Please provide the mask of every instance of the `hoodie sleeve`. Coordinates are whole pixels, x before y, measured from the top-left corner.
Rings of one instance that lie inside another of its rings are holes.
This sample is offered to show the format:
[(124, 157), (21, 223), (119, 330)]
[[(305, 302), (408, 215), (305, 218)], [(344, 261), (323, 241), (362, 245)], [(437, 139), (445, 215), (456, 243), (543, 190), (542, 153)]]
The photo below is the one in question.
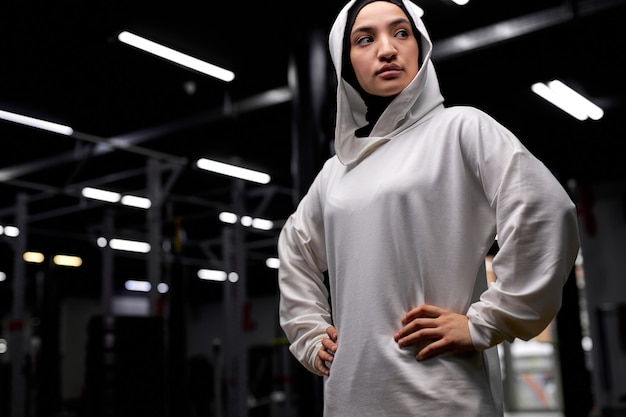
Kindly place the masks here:
[(478, 147), (483, 154), (477, 168), (486, 193), (495, 212), (499, 250), (492, 261), (496, 280), (469, 309), (468, 313), (470, 330), (475, 347), (480, 350), (490, 347), (504, 340), (512, 341), (516, 338), (528, 340), (540, 333), (555, 317), (561, 306), (563, 286), (571, 271), (578, 252), (579, 240), (575, 206), (561, 185), (547, 168), (534, 156), (506, 129), (494, 122), (479, 128), (479, 135), (486, 136)]
[(278, 251), (280, 262), (278, 280), (280, 292), (279, 313), (280, 323), (290, 343), (289, 349), (296, 359), (310, 371), (321, 376), (314, 365), (317, 352), (321, 346), (321, 340), (326, 337), (326, 329), (332, 323), (327, 289), (324, 282), (324, 273), (327, 269), (324, 229), (320, 198), (320, 176), (318, 175), (307, 194), (301, 201), (296, 210), (287, 220), (279, 236)]

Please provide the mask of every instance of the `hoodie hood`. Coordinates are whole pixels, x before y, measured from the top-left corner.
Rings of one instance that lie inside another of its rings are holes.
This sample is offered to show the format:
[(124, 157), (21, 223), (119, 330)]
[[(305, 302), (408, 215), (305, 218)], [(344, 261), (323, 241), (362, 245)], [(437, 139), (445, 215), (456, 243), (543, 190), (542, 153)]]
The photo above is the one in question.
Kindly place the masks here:
[(375, 149), (426, 118), (431, 111), (439, 107), (443, 107), (443, 101), (434, 67), (431, 61), (432, 43), (419, 14), (419, 8), (408, 0), (402, 1), (418, 31), (414, 36), (419, 37), (420, 53), (422, 63), (416, 76), (410, 84), (390, 102), (374, 126), (368, 137), (356, 137), (355, 131), (366, 124), (367, 107), (359, 92), (341, 77), (344, 42), (344, 35), (347, 23), (348, 11), (357, 0), (352, 0), (343, 7), (332, 26), (329, 37), (329, 47), (337, 78), (337, 111), (335, 133), (335, 151), (341, 163), (348, 166), (357, 164)]

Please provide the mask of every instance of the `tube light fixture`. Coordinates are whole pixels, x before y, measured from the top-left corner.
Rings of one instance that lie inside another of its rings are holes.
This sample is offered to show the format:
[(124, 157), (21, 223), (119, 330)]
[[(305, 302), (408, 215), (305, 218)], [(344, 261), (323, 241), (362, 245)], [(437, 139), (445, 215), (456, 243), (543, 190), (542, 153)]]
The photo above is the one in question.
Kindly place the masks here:
[(61, 266), (76, 267), (80, 267), (82, 264), (82, 260), (79, 256), (58, 254), (53, 257), (53, 261), (55, 265)]
[(239, 220), (243, 226), (255, 228), (261, 230), (270, 230), (274, 227), (274, 223), (270, 220), (259, 218), (253, 218), (250, 216), (242, 216), (241, 219), (234, 213), (230, 212), (221, 212), (218, 217), (220, 221), (230, 224), (235, 224)]
[(462, 6), (467, 4), (471, 0), (451, 0), (456, 4)]
[(119, 193), (106, 190), (99, 189), (91, 187), (84, 187), (81, 192), (84, 197), (97, 200), (113, 203), (116, 203), (120, 201), (121, 197)]
[(65, 135), (70, 136), (74, 133), (72, 128), (68, 126), (43, 120), (6, 111), (0, 110), (0, 118), (8, 121), (53, 132)]
[[(148, 292), (152, 289), (152, 285), (150, 282), (143, 280), (136, 280), (130, 279), (125, 281), (124, 285), (125, 289), (129, 291), (140, 292)], [(161, 294), (166, 294), (169, 290), (169, 286), (165, 283), (158, 283), (157, 286), (157, 291)]]
[(222, 282), (227, 280), (227, 276), (226, 272), (218, 270), (203, 269), (199, 269), (201, 270), (198, 270), (197, 275), (200, 279), (207, 280), (216, 281), (220, 281)]
[(147, 198), (131, 195), (125, 195), (121, 197), (121, 204), (134, 207), (140, 208), (147, 209), (151, 207), (151, 200)]
[(151, 200), (147, 198), (128, 194), (123, 196), (119, 193), (92, 187), (84, 187), (81, 192), (84, 197), (97, 200), (111, 203), (115, 203), (119, 202), (124, 205), (140, 208), (147, 209), (151, 207)]
[(0, 235), (5, 235), (8, 237), (12, 237), (14, 238), (18, 236), (20, 232), (19, 233), (19, 229), (15, 226), (4, 226), (0, 225)]
[(269, 183), (271, 178), (268, 174), (220, 162), (201, 157), (196, 163), (199, 168), (209, 171), (218, 173), (229, 176), (263, 184)]
[(143, 292), (149, 292), (151, 289), (151, 283), (146, 281), (134, 280), (127, 280), (124, 285), (126, 289), (130, 291)]
[(553, 80), (547, 83), (536, 82), (530, 87), (533, 92), (577, 119), (583, 121), (589, 118), (593, 120), (598, 120), (602, 118), (604, 114), (602, 109), (559, 80)]
[(124, 31), (118, 34), (118, 40), (124, 43), (145, 51), (165, 59), (205, 74), (219, 79), (226, 82), (232, 81), (235, 77), (234, 72), (209, 63), (167, 47), (127, 31)]
[(274, 257), (269, 257), (271, 258), (267, 258), (265, 263), (268, 268), (274, 269), (278, 269), (280, 265), (280, 262), (278, 258)]
[(23, 260), (26, 262), (33, 263), (38, 263), (38, 264), (43, 262), (45, 258), (43, 254), (39, 252), (35, 252), (29, 251), (28, 252), (24, 252), (23, 256)]
[(200, 269), (197, 273), (198, 278), (205, 280), (213, 281), (224, 282), (228, 280), (229, 282), (234, 283), (239, 280), (239, 275), (235, 272), (226, 273), (225, 271), (218, 270), (204, 269)]
[(237, 222), (238, 218), (239, 217), (235, 214), (230, 212), (221, 212), (218, 217), (220, 221), (225, 222), (223, 223), (233, 224)]
[(253, 218), (251, 226), (254, 228), (262, 230), (270, 230), (272, 229), (274, 225), (272, 221), (265, 219), (257, 218)]
[(146, 253), (150, 252), (151, 248), (150, 244), (146, 242), (136, 241), (121, 239), (112, 239), (109, 241), (109, 245), (112, 249), (133, 252)]

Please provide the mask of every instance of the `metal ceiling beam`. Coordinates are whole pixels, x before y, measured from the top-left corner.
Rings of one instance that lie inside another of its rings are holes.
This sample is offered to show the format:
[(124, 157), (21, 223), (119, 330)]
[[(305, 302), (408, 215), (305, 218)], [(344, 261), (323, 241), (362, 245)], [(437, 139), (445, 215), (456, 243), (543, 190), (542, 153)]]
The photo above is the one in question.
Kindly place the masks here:
[(571, 21), (582, 15), (587, 15), (602, 11), (608, 8), (624, 4), (626, 0), (590, 0), (584, 1), (566, 0), (562, 5), (534, 13), (500, 22), (448, 38), (434, 42), (433, 55), (433, 60), (441, 62), (459, 55), (490, 46), (541, 30)]
[[(184, 165), (188, 162), (186, 158), (164, 153), (138, 146), (139, 144), (176, 132), (236, 115), (291, 101), (291, 92), (288, 87), (279, 87), (232, 103), (228, 101), (223, 107), (209, 110), (200, 114), (172, 122), (107, 138), (83, 132), (74, 132), (73, 138), (95, 144), (95, 148), (90, 151), (92, 157), (106, 154), (116, 151), (122, 151), (129, 152), (155, 159)], [(55, 155), (26, 163), (0, 169), (0, 182), (6, 182), (25, 175), (56, 166), (74, 162), (85, 157), (85, 151), (73, 151), (59, 153)]]

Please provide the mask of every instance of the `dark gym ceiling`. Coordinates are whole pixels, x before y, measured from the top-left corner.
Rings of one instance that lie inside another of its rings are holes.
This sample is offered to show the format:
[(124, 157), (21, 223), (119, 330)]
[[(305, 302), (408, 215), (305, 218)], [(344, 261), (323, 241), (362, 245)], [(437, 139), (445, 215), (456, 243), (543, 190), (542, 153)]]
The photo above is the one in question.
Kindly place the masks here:
[[(101, 264), (94, 238), (100, 235), (106, 216), (112, 212), (117, 236), (145, 240), (147, 215), (143, 210), (85, 200), (80, 195), (81, 187), (88, 185), (147, 196), (151, 185), (149, 172), (156, 172), (163, 196), (162, 232), (166, 241), (174, 235), (176, 218), (184, 233), (181, 262), (191, 268), (218, 266), (224, 227), (216, 217), (222, 209), (275, 220), (276, 228), (268, 232), (246, 232), (250, 294), (275, 292), (275, 273), (262, 263), (267, 256), (275, 256), (275, 242), (281, 222), (288, 216), (305, 184), (331, 150), (327, 140), (332, 130), (332, 99), (315, 122), (293, 116), (315, 108), (302, 91), (325, 92), (333, 83), (310, 84), (304, 76), (309, 62), (324, 65), (326, 61), (306, 58), (321, 33), (323, 48), (330, 25), (343, 1), (198, 2), (186, 0), (168, 2), (100, 1), (10, 2), (0, 12), (0, 109), (71, 126), (75, 133), (68, 137), (0, 120), (0, 225), (15, 224), (17, 211), (27, 211), (27, 249), (80, 254), (91, 267), (71, 278), (76, 282), (92, 282), (83, 289), (97, 292)], [(415, 1), (425, 10), (424, 20), (436, 45), (434, 59), (447, 104), (470, 104), (485, 110), (511, 129), (564, 183), (621, 180), (626, 176), (623, 118), (626, 68), (622, 57), (626, 49), (625, 0), (474, 0), (461, 8), (448, 0)], [(229, 84), (165, 61), (118, 42), (116, 35), (124, 29), (234, 71), (237, 77)], [(600, 121), (578, 121), (531, 93), (530, 84), (557, 78), (566, 82), (600, 105), (606, 114)], [(201, 156), (268, 172), (272, 178), (270, 184), (234, 187), (235, 182), (220, 175), (198, 170), (194, 163)], [(121, 259), (116, 264), (116, 276), (146, 275), (144, 270)], [(2, 244), (2, 269), (10, 272), (13, 262), (9, 244)], [(317, 137), (317, 144), (303, 143)]]

